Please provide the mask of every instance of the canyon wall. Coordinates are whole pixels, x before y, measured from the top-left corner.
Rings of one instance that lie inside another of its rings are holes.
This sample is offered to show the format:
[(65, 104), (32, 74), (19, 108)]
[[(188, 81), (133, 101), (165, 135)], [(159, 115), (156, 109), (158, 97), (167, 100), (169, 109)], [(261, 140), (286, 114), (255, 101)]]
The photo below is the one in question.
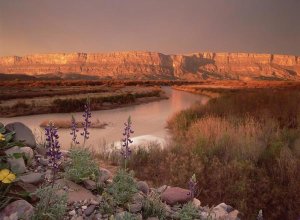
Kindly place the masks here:
[(0, 57), (0, 73), (13, 74), (43, 75), (44, 74), (67, 74), (72, 73), (97, 76), (101, 78), (119, 78), (142, 79), (186, 79), (190, 80), (197, 79), (238, 79), (242, 80), (259, 79), (283, 79), (296, 80), (300, 79), (300, 57), (285, 55), (265, 54), (243, 53), (214, 53), (210, 52), (187, 54), (189, 55), (165, 55), (160, 53), (150, 52), (116, 52), (114, 53), (70, 53), (42, 54), (30, 55), (21, 57), (17, 56)]

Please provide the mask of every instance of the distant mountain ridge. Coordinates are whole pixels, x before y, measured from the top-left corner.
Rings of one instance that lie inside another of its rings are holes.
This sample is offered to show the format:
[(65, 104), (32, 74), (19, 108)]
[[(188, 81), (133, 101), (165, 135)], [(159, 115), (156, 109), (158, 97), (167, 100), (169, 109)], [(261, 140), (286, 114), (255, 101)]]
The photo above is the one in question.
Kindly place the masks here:
[(66, 74), (93, 76), (98, 78), (117, 79), (179, 79), (186, 80), (209, 79), (238, 79), (242, 80), (261, 79), (275, 79), (296, 80), (300, 80), (300, 57), (291, 55), (264, 54), (248, 53), (224, 53), (202, 52), (184, 55), (169, 55), (153, 52), (148, 52), (135, 51), (131, 52), (93, 53), (67, 53), (45, 54), (39, 54), (23, 56), (12, 56), (0, 57), (0, 73), (11, 74), (25, 74), (33, 76), (38, 75), (56, 75), (60, 76)]

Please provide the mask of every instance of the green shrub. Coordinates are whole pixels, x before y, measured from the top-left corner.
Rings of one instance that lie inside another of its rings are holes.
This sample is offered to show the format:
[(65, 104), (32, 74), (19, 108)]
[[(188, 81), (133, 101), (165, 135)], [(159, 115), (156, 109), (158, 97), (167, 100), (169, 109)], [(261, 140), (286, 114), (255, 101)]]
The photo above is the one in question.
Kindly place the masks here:
[(197, 209), (192, 203), (193, 202), (189, 202), (189, 203), (183, 205), (182, 209), (180, 210), (179, 215), (180, 220), (192, 220), (198, 217), (199, 218), (198, 210)]
[(108, 191), (113, 197), (117, 203), (122, 205), (131, 200), (132, 196), (137, 192), (138, 192), (136, 183), (133, 177), (133, 173), (128, 173), (124, 170), (119, 170), (113, 180), (113, 184), (109, 187)]
[(116, 220), (137, 220), (137, 218), (132, 214), (128, 212), (125, 212), (123, 216), (121, 217), (122, 216), (118, 216), (117, 215)]
[(77, 183), (81, 182), (86, 179), (96, 180), (99, 175), (99, 170), (98, 166), (96, 162), (93, 158), (91, 152), (86, 148), (75, 147), (70, 149), (70, 155), (71, 163), (66, 167), (65, 174), (67, 178)]
[(150, 193), (144, 201), (143, 204), (143, 216), (146, 220), (149, 217), (156, 217), (160, 219), (165, 219), (166, 215), (165, 205), (161, 200), (158, 194), (154, 193)]
[(112, 215), (110, 214), (114, 214), (115, 209), (116, 205), (116, 202), (115, 202), (113, 197), (109, 194), (105, 192), (102, 195), (102, 200), (100, 204), (100, 209), (101, 213)]
[(41, 188), (39, 188), (34, 194), (40, 199), (35, 208), (34, 214), (32, 218), (34, 220), (46, 220), (50, 219), (52, 220), (63, 219), (65, 213), (67, 208), (67, 196), (65, 193), (61, 195), (58, 193), (61, 189), (56, 185), (53, 186), (51, 185)]

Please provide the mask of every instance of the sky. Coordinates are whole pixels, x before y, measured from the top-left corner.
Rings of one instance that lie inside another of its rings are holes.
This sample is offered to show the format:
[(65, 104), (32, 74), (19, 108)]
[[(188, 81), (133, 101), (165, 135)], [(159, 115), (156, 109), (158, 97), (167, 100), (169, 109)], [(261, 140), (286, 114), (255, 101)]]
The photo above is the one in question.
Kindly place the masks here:
[(300, 55), (300, 0), (0, 0), (0, 56), (42, 53), (71, 52), (102, 52), (125, 51), (148, 51), (161, 52), (167, 54), (181, 54), (204, 51), (221, 52), (246, 52)]

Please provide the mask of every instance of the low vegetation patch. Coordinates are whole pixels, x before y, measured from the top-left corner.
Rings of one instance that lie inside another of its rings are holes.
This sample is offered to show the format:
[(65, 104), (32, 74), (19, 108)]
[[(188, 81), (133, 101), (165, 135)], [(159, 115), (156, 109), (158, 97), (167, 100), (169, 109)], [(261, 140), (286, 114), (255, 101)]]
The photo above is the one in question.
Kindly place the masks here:
[(81, 182), (86, 179), (96, 180), (99, 175), (99, 170), (98, 166), (96, 162), (93, 158), (90, 151), (88, 149), (79, 147), (72, 147), (70, 151), (70, 157), (71, 161), (69, 165), (66, 167), (65, 174), (67, 178), (77, 183)]
[(128, 164), (130, 169), (134, 169), (138, 178), (152, 181), (155, 185), (166, 184), (187, 187), (186, 180), (195, 172), (198, 182), (198, 197), (203, 203), (211, 206), (219, 202), (226, 201), (240, 211), (243, 219), (254, 219), (261, 208), (266, 219), (296, 219), (300, 212), (299, 206), (300, 190), (299, 186), (300, 178), (300, 102), (300, 92), (296, 90), (279, 91), (268, 89), (261, 91), (240, 92), (211, 99), (206, 106), (197, 105), (177, 114), (169, 121), (168, 125), (173, 137), (169, 147), (162, 149), (149, 147), (148, 151), (141, 149), (134, 151)]
[(136, 183), (133, 177), (133, 173), (129, 173), (124, 170), (119, 170), (113, 180), (113, 182), (111, 186), (108, 190), (108, 192), (112, 195), (114, 199), (117, 203), (122, 205), (130, 201), (133, 195), (137, 192), (138, 192)]

